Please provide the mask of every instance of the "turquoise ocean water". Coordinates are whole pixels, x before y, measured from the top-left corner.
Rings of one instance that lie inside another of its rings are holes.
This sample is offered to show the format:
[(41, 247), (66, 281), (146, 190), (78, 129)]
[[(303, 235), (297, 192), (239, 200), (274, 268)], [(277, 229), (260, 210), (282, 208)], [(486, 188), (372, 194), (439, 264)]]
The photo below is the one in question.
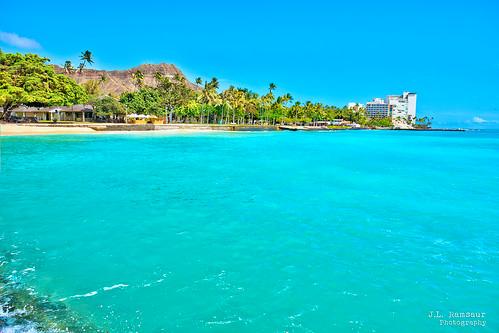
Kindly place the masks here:
[[(132, 332), (497, 332), (499, 328), (499, 132), (485, 131), (453, 132), (342, 131), (322, 133), (292, 132), (220, 133), (168, 136), (155, 134), (85, 135), (1, 138), (0, 216), (0, 332), (48, 331), (68, 327), (73, 331)], [(439, 319), (428, 317), (430, 311), (485, 312), (485, 327), (440, 326)]]

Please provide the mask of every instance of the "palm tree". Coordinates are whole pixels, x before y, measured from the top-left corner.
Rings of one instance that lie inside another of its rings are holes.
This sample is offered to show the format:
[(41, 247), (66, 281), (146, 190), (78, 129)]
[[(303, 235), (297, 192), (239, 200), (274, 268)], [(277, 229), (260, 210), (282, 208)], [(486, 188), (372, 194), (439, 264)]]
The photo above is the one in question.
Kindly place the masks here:
[[(222, 95), (218, 95), (219, 83), (218, 79), (215, 77), (213, 77), (210, 82), (208, 82), (204, 85), (208, 87), (208, 91), (209, 103), (213, 106), (218, 107), (216, 106), (221, 106), (222, 110), (221, 119), (223, 122), (224, 114), (224, 103), (225, 103), (224, 99)], [(215, 117), (215, 122), (216, 120), (216, 115)]]
[(259, 103), (260, 105), (258, 93), (257, 94), (247, 89), (244, 90), (245, 98), (245, 110), (249, 117), (250, 124), (254, 124), (254, 119), (258, 114), (259, 116)]
[(84, 67), (88, 64), (90, 65), (94, 63), (93, 59), (92, 54), (89, 50), (85, 50), (87, 51), (82, 52), (80, 56), (81, 63), (80, 64), (78, 67), (79, 71), (79, 73), (81, 73)]
[(300, 117), (300, 118), (304, 118), (302, 116), (302, 109), (301, 102), (298, 101), (291, 107), (291, 111), (293, 116), (294, 123), (296, 124), (296, 120)]
[(80, 56), (81, 61), (85, 63), (86, 65), (86, 63), (90, 64), (90, 65), (94, 63), (92, 54), (89, 50), (85, 50), (87, 51), (82, 52)]
[[(199, 97), (199, 102), (205, 106), (202, 106), (203, 109), (208, 108), (207, 123), (210, 121), (209, 110), (214, 110), (220, 103), (220, 97), (217, 91), (219, 87), (218, 79), (212, 77), (211, 81), (205, 81), (204, 86), (201, 91)], [(216, 123), (216, 113), (214, 113), (214, 119)], [(196, 79), (196, 83), (198, 84), (200, 78)]]
[[(197, 77), (195, 80), (195, 84), (199, 87), (197, 88), (201, 88), (202, 80), (202, 78), (201, 77)], [(200, 119), (201, 125), (203, 122), (203, 112), (205, 108), (202, 106), (201, 105), (199, 109), (200, 111)], [(202, 97), (202, 93), (201, 95), (197, 95)], [(208, 120), (209, 122), (209, 119)]]
[(85, 66), (85, 63), (81, 62), (78, 66), (78, 72), (81, 74)]
[(281, 124), (285, 123), (284, 122), (284, 118), (287, 108), (286, 104), (291, 101), (292, 101), (292, 96), (288, 93), (284, 95), (277, 98), (277, 100), (274, 106), (274, 109), (279, 110), (279, 111), (281, 118)]
[(68, 60), (64, 63), (63, 67), (66, 73), (66, 74), (70, 74), (74, 69), (72, 65), (72, 62)]
[(132, 77), (134, 81), (134, 84), (140, 89), (143, 85), (144, 75), (140, 70), (136, 70), (133, 74), (132, 72)]
[(220, 103), (220, 99), (218, 95), (219, 83), (218, 79), (214, 77), (213, 77), (210, 82), (207, 83), (208, 87), (209, 96), (210, 98), (210, 102), (212, 105), (216, 105)]
[(217, 78), (215, 77), (214, 76), (211, 80), (210, 85), (211, 85), (213, 89), (218, 90), (219, 88), (219, 82)]
[(273, 83), (270, 83), (269, 86), (269, 93), (272, 94), (273, 90), (274, 90), (278, 87)]

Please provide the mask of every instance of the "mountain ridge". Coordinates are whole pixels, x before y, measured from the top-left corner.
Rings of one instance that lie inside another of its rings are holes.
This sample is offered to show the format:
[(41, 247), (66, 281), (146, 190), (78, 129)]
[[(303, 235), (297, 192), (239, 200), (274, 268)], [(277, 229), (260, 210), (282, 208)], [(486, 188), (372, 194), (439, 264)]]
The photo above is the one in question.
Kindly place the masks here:
[(144, 77), (143, 82), (145, 86), (154, 86), (156, 83), (155, 74), (158, 72), (167, 77), (172, 78), (177, 74), (185, 78), (188, 86), (194, 90), (200, 89), (196, 85), (189, 81), (180, 69), (173, 64), (161, 63), (159, 64), (142, 64), (129, 69), (121, 70), (113, 70), (91, 69), (92, 68), (83, 69), (81, 73), (77, 70), (69, 73), (62, 67), (57, 65), (53, 65), (56, 72), (67, 76), (75, 80), (78, 84), (82, 84), (91, 80), (95, 80), (100, 82), (99, 87), (101, 95), (109, 95), (118, 96), (125, 92), (132, 92), (138, 89), (134, 82), (133, 75), (137, 70), (141, 71)]

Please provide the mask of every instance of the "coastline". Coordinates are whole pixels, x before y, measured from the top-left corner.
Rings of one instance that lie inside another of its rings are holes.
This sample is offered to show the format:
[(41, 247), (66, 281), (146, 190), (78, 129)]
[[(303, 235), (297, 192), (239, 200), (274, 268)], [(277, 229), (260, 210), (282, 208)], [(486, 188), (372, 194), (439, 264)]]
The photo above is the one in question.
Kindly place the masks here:
[(14, 124), (0, 124), (0, 136), (21, 136), (44, 135), (71, 134), (93, 134), (98, 132), (90, 128), (86, 127), (59, 127), (37, 126), (25, 126)]
[(0, 124), (0, 136), (34, 136), (57, 135), (64, 135), (68, 134), (73, 135), (83, 134), (87, 135), (110, 134), (125, 134), (136, 133), (155, 132), (163, 134), (202, 133), (211, 131), (213, 130), (208, 128), (182, 127), (177, 126), (166, 128), (147, 128), (130, 125), (120, 126), (116, 126), (116, 124), (109, 125), (79, 124), (75, 125), (71, 124), (39, 124), (35, 125), (17, 124)]
[(143, 125), (107, 123), (72, 123), (64, 124), (58, 123), (54, 124), (50, 123), (44, 124), (18, 124), (6, 123), (0, 125), (0, 136), (35, 136), (75, 134), (117, 134), (154, 132), (164, 134), (179, 134), (215, 132), (223, 131), (227, 132), (232, 131), (345, 131), (368, 130), (384, 130), (407, 131), (465, 131), (465, 129), (455, 128), (444, 129), (434, 128), (421, 129), (417, 128), (336, 128), (302, 126), (285, 126), (281, 125), (269, 126), (233, 125), (216, 125), (194, 124), (169, 124), (157, 125), (149, 124)]

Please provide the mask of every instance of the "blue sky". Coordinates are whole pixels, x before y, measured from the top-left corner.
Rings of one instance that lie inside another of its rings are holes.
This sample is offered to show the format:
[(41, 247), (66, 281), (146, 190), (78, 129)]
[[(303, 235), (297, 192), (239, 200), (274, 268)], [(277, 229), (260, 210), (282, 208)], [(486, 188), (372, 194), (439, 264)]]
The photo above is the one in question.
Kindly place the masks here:
[(433, 115), (437, 124), (443, 126), (466, 126), (499, 127), (499, 0), (451, 1), (367, 1), (353, 0), (336, 2), (316, 1), (195, 1), (88, 1), (82, 2), (2, 0), (1, 9), (5, 14), (0, 21), (0, 46), (4, 51), (35, 52), (51, 58), (54, 63), (62, 64), (67, 58), (76, 62), (81, 51), (90, 49), (95, 57), (94, 68), (125, 69), (144, 63), (174, 62), (191, 80), (198, 76), (208, 79), (214, 76), (220, 79), (224, 88), (230, 84), (249, 88), (262, 94), (270, 82), (276, 83), (279, 93), (290, 92), (295, 99), (317, 101), (340, 106), (352, 101), (364, 103), (374, 97), (400, 93), (405, 90), (418, 92), (418, 115)]

